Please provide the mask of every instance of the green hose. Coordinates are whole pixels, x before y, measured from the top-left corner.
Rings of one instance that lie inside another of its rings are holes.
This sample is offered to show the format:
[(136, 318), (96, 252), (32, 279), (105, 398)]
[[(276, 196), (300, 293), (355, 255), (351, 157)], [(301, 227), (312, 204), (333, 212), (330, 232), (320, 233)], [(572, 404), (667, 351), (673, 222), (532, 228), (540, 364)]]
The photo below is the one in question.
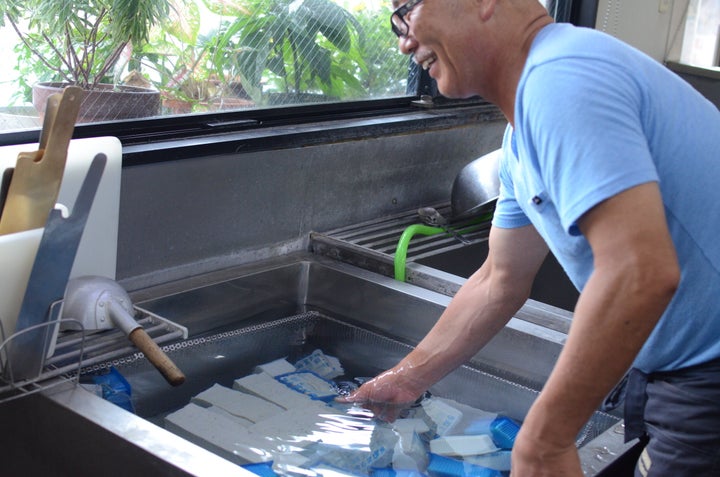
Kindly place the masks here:
[(441, 228), (419, 224), (414, 224), (406, 228), (399, 239), (394, 258), (394, 265), (395, 279), (404, 282), (406, 281), (406, 266), (407, 250), (411, 239), (417, 234), (428, 236), (446, 232)]
[[(442, 233), (447, 233), (443, 228), (419, 224), (414, 224), (407, 227), (403, 232), (398, 242), (394, 257), (394, 272), (396, 280), (406, 282), (406, 269), (407, 253), (410, 240), (416, 235), (421, 235), (430, 236)], [(469, 232), (478, 228), (477, 226), (493, 218), (492, 212), (479, 217), (457, 232)]]

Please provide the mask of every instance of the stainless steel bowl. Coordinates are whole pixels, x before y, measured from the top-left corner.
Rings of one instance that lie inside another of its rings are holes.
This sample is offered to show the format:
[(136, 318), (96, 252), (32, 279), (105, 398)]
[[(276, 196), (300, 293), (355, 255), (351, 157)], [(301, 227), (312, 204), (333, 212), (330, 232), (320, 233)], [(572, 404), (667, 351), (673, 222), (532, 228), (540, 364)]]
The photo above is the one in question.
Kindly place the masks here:
[(501, 153), (501, 148), (482, 156), (466, 165), (455, 178), (452, 189), (451, 198), (452, 220), (464, 219), (492, 211), (498, 198), (500, 185), (498, 172)]

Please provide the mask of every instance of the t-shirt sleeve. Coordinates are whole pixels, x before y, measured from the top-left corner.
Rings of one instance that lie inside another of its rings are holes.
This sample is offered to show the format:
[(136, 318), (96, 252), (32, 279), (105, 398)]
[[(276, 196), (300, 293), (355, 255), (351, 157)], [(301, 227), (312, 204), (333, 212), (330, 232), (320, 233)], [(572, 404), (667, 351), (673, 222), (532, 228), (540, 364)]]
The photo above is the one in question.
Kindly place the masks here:
[(535, 151), (534, 161), (550, 197), (554, 202), (564, 229), (574, 235), (580, 234), (577, 224), (582, 215), (601, 202), (631, 187), (659, 179), (643, 128), (642, 113), (643, 91), (627, 68), (600, 60), (588, 59), (563, 58), (535, 66), (527, 73), (521, 95), (518, 99), (519, 115), (523, 122), (519, 128), (530, 150)]
[(508, 125), (503, 142), (503, 152), (499, 167), (500, 189), (499, 195), (492, 221), (493, 226), (506, 229), (522, 227), (531, 223), (529, 219), (518, 204), (515, 194), (511, 175), (508, 170), (508, 165), (507, 161), (515, 159), (510, 152), (511, 148), (510, 143), (512, 135), (512, 128)]

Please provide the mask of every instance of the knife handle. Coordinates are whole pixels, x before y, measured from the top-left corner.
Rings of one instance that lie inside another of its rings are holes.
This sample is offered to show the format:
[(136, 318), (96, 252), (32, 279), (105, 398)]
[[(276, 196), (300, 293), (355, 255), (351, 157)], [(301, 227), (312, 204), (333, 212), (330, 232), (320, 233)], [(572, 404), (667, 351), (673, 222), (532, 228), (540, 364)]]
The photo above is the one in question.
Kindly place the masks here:
[(171, 386), (180, 386), (185, 380), (185, 375), (151, 338), (143, 328), (137, 328), (131, 332), (128, 336), (133, 343), (158, 370)]

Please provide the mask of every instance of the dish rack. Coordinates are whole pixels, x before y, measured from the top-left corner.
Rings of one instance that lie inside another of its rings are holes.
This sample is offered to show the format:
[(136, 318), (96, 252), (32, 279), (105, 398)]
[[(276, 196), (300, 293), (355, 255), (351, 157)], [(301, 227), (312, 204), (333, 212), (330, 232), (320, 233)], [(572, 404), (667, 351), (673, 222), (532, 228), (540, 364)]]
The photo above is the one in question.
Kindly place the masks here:
[[(83, 370), (104, 362), (135, 353), (139, 353), (123, 332), (116, 328), (97, 330), (86, 330), (79, 320), (64, 318), (54, 318), (59, 316), (62, 300), (50, 304), (47, 321), (12, 334), (7, 337), (0, 322), (0, 403), (19, 398), (66, 383), (77, 385)], [(44, 342), (54, 344), (54, 350), (43, 359), (35, 377), (17, 379), (13, 377), (10, 349), (14, 339), (26, 332), (44, 331)], [(138, 323), (158, 345), (181, 339), (187, 339), (188, 333), (187, 328), (140, 307), (134, 305), (134, 318)], [(68, 325), (72, 330), (61, 331), (62, 325)]]

